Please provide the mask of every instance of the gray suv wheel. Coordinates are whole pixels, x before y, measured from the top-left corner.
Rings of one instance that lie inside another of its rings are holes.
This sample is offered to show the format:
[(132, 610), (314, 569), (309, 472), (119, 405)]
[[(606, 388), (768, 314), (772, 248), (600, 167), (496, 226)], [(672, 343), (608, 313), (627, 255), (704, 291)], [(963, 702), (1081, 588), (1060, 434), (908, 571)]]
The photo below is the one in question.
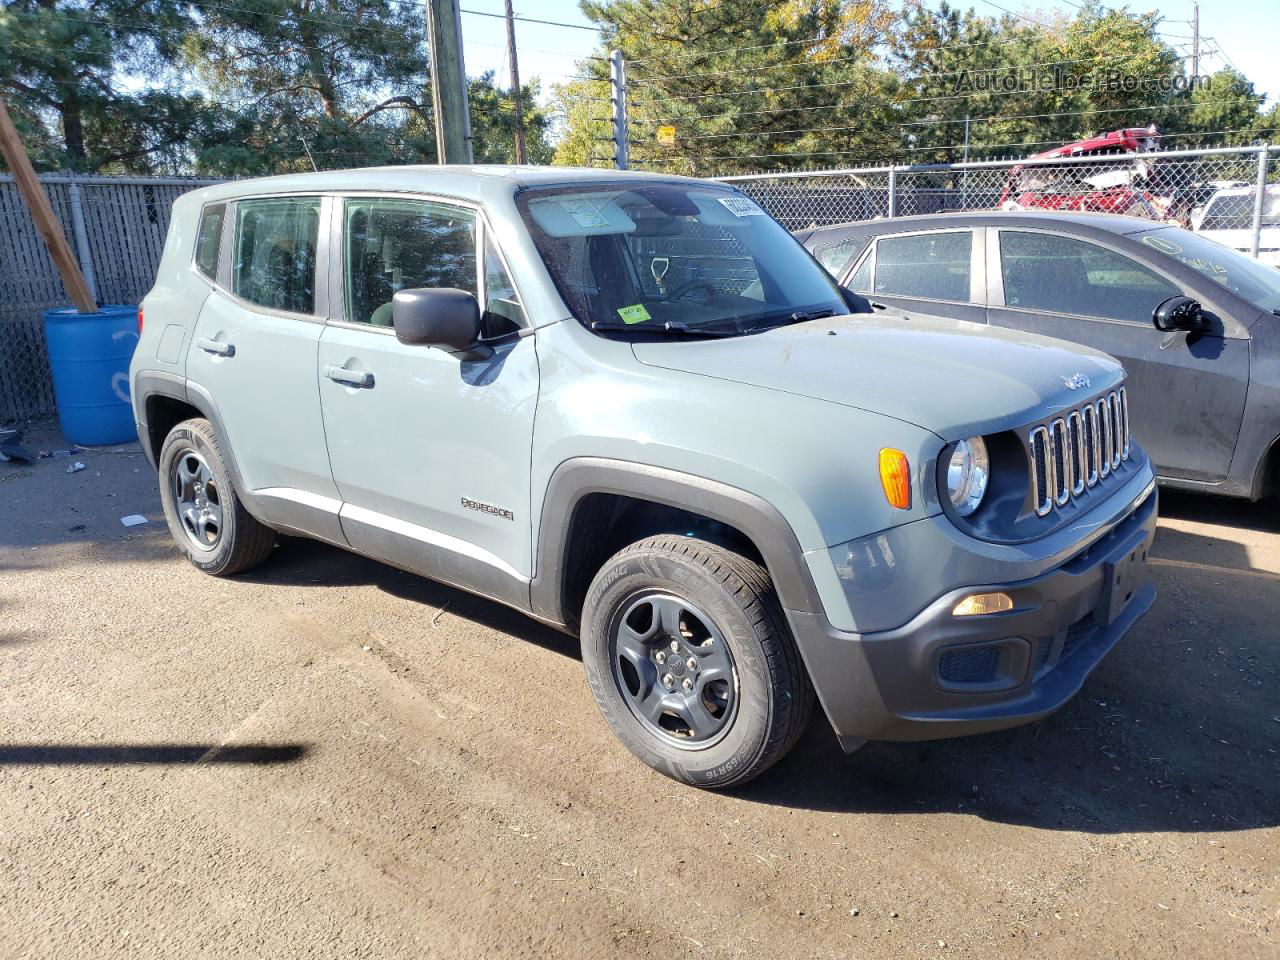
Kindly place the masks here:
[(598, 704), (612, 730), (639, 759), (676, 780), (704, 787), (730, 787), (754, 778), (786, 754), (804, 730), (812, 713), (813, 694), (767, 573), (757, 562), (721, 546), (686, 536), (660, 535), (632, 544), (613, 556), (599, 571), (587, 594), (582, 619), (582, 651), (587, 677)]
[(215, 431), (206, 419), (192, 419), (180, 423), (168, 435), (161, 449), (158, 466), (162, 505), (170, 531), (180, 548), (194, 565), (210, 574), (224, 576), (242, 572), (262, 563), (270, 554), (275, 542), (275, 532), (259, 522), (245, 510), (230, 480)]

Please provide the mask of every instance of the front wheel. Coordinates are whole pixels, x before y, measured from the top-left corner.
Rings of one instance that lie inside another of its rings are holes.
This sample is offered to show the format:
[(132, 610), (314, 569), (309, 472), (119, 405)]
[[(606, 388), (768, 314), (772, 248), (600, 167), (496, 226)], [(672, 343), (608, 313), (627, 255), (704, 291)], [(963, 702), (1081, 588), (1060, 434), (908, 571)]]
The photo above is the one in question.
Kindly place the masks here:
[(812, 712), (813, 694), (767, 572), (751, 559), (719, 545), (685, 536), (661, 535), (632, 544), (613, 556), (597, 574), (587, 594), (583, 612), (582, 649), (588, 683), (613, 733), (641, 760), (674, 779), (701, 787), (722, 788), (742, 784), (768, 769), (790, 749), (806, 727)]

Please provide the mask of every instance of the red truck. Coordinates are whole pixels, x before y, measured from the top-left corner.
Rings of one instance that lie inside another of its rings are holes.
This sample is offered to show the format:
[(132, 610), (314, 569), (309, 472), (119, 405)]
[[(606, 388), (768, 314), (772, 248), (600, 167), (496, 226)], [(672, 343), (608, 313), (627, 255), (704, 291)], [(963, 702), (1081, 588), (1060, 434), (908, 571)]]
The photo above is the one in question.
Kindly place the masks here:
[[(1136, 216), (1159, 221), (1174, 221), (1175, 192), (1161, 189), (1155, 160), (1142, 156), (1157, 150), (1160, 134), (1153, 125), (1148, 127), (1124, 128), (1067, 144), (1035, 155), (1011, 169), (1000, 199), (1000, 208), (1009, 210), (1046, 209), (1112, 213)], [(1069, 157), (1104, 157), (1115, 156), (1115, 161), (1101, 160), (1089, 163), (1036, 163), (1040, 161)]]

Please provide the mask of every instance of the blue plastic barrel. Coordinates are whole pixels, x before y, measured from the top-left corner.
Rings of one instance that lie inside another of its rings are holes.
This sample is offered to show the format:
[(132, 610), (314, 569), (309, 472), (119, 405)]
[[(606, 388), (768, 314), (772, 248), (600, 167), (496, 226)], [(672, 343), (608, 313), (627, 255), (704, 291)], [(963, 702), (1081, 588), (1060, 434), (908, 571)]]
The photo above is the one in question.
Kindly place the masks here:
[(55, 392), (56, 404), (63, 434), (73, 443), (88, 446), (127, 443), (137, 437), (130, 401), (128, 369), (138, 338), (137, 306), (107, 305), (92, 314), (82, 314), (72, 307), (50, 309), (43, 313), (45, 333)]

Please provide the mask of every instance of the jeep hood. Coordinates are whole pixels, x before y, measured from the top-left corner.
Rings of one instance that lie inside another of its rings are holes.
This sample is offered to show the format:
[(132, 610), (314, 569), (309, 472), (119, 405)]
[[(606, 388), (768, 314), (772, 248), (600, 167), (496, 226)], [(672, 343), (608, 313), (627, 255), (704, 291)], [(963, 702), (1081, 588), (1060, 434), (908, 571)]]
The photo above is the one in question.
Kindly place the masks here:
[[(946, 441), (995, 432), (1039, 420), (1124, 379), (1120, 363), (1104, 353), (1059, 340), (958, 320), (910, 318), (895, 313), (838, 317), (784, 326), (763, 333), (719, 340), (637, 342), (632, 346), (637, 359), (644, 364), (833, 402), (896, 418), (930, 430)], [(1080, 374), (1090, 385), (1069, 386), (1080, 381)]]

